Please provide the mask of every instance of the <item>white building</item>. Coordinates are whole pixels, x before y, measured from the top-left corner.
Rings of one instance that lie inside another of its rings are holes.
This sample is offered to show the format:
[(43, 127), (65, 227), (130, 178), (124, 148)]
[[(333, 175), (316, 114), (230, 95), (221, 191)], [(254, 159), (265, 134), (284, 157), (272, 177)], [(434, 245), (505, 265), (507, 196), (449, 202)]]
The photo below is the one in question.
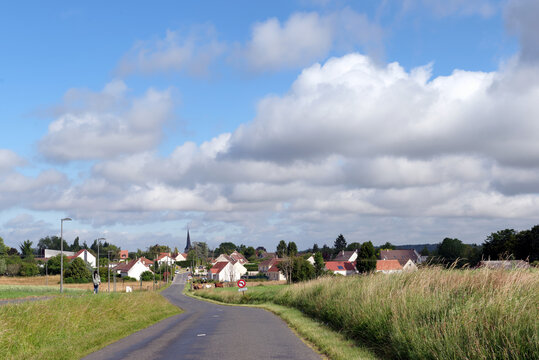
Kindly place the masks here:
[(144, 265), (143, 261), (139, 258), (131, 261), (127, 263), (121, 263), (113, 269), (122, 277), (128, 276), (135, 279), (139, 280), (142, 273), (146, 271), (151, 271), (148, 266)]
[(211, 275), (211, 279), (223, 282), (233, 282), (239, 280), (241, 276), (247, 273), (247, 269), (243, 265), (239, 263), (239, 261), (233, 264), (232, 262), (220, 261), (215, 264), (210, 270)]

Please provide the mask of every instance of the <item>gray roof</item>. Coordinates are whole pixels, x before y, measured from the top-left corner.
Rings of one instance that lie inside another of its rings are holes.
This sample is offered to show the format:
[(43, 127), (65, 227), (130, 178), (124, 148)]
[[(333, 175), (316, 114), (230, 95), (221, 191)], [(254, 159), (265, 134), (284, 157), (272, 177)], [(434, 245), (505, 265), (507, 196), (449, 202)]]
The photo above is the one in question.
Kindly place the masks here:
[(407, 250), (380, 250), (380, 260), (398, 260), (400, 264), (404, 266), (408, 260), (412, 260), (414, 263), (418, 263), (420, 260), (418, 253), (412, 249)]

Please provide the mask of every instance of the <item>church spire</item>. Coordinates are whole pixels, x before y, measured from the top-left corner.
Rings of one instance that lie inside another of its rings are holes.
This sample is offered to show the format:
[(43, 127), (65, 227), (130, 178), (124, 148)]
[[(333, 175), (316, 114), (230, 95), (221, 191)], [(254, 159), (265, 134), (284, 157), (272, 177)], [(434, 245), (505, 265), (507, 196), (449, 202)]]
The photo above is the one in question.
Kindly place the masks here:
[(189, 228), (187, 231), (187, 237), (186, 246), (184, 252), (187, 253), (188, 253), (191, 248), (192, 248), (190, 239)]

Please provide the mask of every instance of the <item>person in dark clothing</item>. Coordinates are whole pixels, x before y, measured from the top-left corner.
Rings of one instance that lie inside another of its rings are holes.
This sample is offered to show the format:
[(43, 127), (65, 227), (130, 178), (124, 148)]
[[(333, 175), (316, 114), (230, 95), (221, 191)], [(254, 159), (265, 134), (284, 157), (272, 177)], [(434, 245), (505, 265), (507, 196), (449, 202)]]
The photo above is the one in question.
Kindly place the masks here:
[(98, 293), (98, 289), (101, 282), (99, 274), (97, 270), (95, 270), (92, 277), (94, 286), (94, 294), (96, 294)]

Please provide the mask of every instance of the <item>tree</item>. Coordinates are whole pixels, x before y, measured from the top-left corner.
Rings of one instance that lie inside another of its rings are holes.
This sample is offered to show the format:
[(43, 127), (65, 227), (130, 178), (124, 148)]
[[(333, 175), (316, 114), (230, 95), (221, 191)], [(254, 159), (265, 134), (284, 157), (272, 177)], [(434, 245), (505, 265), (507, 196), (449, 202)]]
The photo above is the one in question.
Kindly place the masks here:
[(376, 262), (377, 262), (375, 254), (375, 250), (373, 245), (371, 241), (367, 241), (361, 245), (356, 263), (357, 270), (361, 273), (366, 273), (374, 271), (376, 268)]
[(389, 242), (387, 242), (381, 246), (380, 247), (381, 250), (394, 250), (397, 248), (394, 245)]
[(356, 261), (356, 267), (359, 273), (367, 273), (372, 272), (377, 269), (376, 268), (376, 264), (377, 260), (374, 258), (368, 259), (364, 259), (358, 258)]
[(333, 252), (331, 248), (325, 244), (324, 244), (321, 251), (323, 258), (325, 261), (329, 261), (331, 258)]
[(316, 243), (313, 245), (312, 252), (315, 253), (316, 253), (320, 251), (319, 247)]
[[(60, 250), (61, 250), (61, 244), (60, 239), (58, 236), (54, 236), (50, 237), (48, 236), (40, 239), (37, 245), (38, 253), (38, 254), (43, 255), (45, 249)], [(64, 249), (69, 249), (69, 247), (67, 242), (64, 237), (62, 240)]]
[(235, 251), (237, 247), (234, 243), (230, 242), (222, 242), (215, 250), (215, 256), (217, 256), (221, 254), (230, 254)]
[(20, 264), (20, 268), (19, 272), (21, 276), (35, 276), (39, 274), (39, 270), (35, 262), (31, 261), (25, 261)]
[(513, 252), (515, 258), (524, 260), (528, 259), (530, 263), (539, 260), (539, 225), (535, 225), (532, 229), (519, 232), (516, 237)]
[(298, 251), (297, 246), (295, 243), (296, 242), (289, 242), (287, 248), (287, 255), (292, 257), (296, 256)]
[(287, 253), (287, 246), (285, 241), (284, 240), (280, 240), (280, 241), (278, 244), (276, 251), (277, 255), (279, 258), (283, 258)]
[(517, 241), (516, 238), (516, 234), (515, 230), (511, 229), (505, 229), (489, 235), (483, 244), (483, 256), (494, 260), (511, 258), (514, 253), (514, 249)]
[(7, 251), (7, 255), (11, 256), (20, 255), (18, 251), (16, 250), (18, 249), (13, 248), (9, 248)]
[(430, 253), (427, 247), (428, 246), (424, 246), (420, 253), (421, 256), (430, 256)]
[(362, 244), (360, 249), (359, 251), (358, 258), (363, 259), (375, 259), (375, 250), (373, 245), (371, 241), (369, 241)]
[(87, 282), (91, 281), (92, 274), (87, 263), (82, 259), (77, 257), (68, 265), (65, 271), (65, 275), (66, 279), (69, 278), (73, 279), (74, 282)]
[(464, 251), (464, 244), (459, 239), (445, 238), (438, 246), (438, 255), (445, 260), (446, 263), (452, 263), (458, 259), (463, 257)]
[(72, 245), (70, 246), (70, 250), (74, 252), (81, 250), (81, 247), (79, 243), (79, 237), (77, 236), (74, 241)]
[(285, 254), (282, 259), (277, 265), (278, 268), (283, 274), (287, 280), (287, 283), (291, 284), (292, 278), (291, 280), (292, 269), (293, 271), (294, 262), (293, 258), (290, 257)]
[(301, 257), (293, 257), (293, 266), (291, 274), (291, 281), (295, 283), (296, 282), (306, 281), (315, 278), (315, 273), (316, 273), (315, 269), (311, 263)]
[[(56, 274), (60, 274), (61, 264), (60, 257), (62, 256), (59, 254), (49, 259), (47, 263), (48, 271), (48, 273), (53, 275)], [(63, 259), (64, 266), (69, 263), (69, 259), (64, 254)]]
[(243, 254), (245, 257), (251, 261), (253, 260), (256, 254), (256, 250), (251, 246), (250, 246), (246, 248)]
[(339, 234), (334, 243), (335, 254), (346, 249), (347, 244), (346, 240), (342, 234)]
[(351, 251), (358, 250), (361, 248), (361, 244), (358, 242), (353, 242), (349, 244), (348, 244), (346, 248), (346, 251)]
[(7, 252), (8, 248), (5, 246), (4, 241), (2, 237), (0, 237), (0, 255), (5, 255)]
[(29, 240), (27, 240), (25, 241), (19, 245), (19, 250), (20, 248), (21, 253), (24, 258), (33, 257), (33, 251), (32, 246), (33, 242)]
[(325, 273), (325, 265), (323, 257), (321, 253), (322, 252), (316, 252), (314, 256), (314, 261), (315, 261), (314, 265), (315, 269), (315, 273), (316, 277), (318, 277)]

